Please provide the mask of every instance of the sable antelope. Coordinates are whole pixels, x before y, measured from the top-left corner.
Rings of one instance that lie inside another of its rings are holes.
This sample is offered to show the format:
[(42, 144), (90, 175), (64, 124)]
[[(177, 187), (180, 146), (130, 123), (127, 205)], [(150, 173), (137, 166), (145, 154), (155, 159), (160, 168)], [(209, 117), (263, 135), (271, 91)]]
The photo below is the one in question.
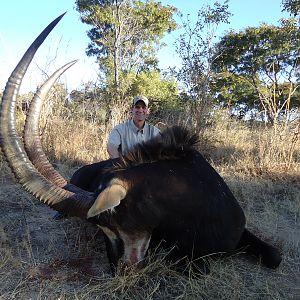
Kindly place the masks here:
[[(173, 249), (168, 258), (175, 260), (184, 258), (195, 259), (212, 254), (232, 253), (240, 249), (259, 258), (264, 265), (270, 268), (275, 268), (281, 263), (281, 255), (276, 248), (259, 239), (245, 228), (245, 216), (239, 204), (222, 178), (195, 148), (197, 137), (181, 127), (170, 128), (162, 132), (161, 136), (146, 143), (139, 145), (127, 155), (121, 157), (116, 165), (109, 162), (102, 163), (111, 165), (104, 174), (101, 163), (80, 169), (73, 178), (73, 185), (68, 183), (62, 176), (53, 169), (42, 149), (39, 139), (37, 121), (43, 98), (59, 75), (75, 62), (67, 64), (51, 76), (38, 92), (31, 104), (24, 131), (24, 145), (15, 128), (15, 106), (19, 88), (25, 73), (38, 48), (62, 17), (62, 15), (49, 24), (28, 49), (9, 78), (1, 101), (0, 130), (0, 142), (3, 153), (17, 179), (23, 187), (40, 201), (57, 211), (91, 221), (101, 227), (105, 234), (108, 256), (112, 265), (117, 266), (119, 259), (128, 265), (133, 265), (143, 260), (149, 247), (159, 246)], [(83, 184), (86, 176), (93, 167), (95, 172), (89, 178), (88, 182)]]

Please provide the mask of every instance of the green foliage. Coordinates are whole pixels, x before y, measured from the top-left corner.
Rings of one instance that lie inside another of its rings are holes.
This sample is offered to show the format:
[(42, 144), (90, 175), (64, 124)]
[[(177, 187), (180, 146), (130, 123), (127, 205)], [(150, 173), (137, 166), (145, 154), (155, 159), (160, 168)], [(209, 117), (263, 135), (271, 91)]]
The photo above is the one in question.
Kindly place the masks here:
[(178, 94), (178, 88), (177, 83), (174, 79), (162, 78), (160, 73), (157, 71), (145, 71), (147, 72), (142, 72), (137, 75), (134, 80), (131, 87), (130, 94), (135, 95), (146, 95), (151, 101), (151, 105), (153, 110), (162, 109), (170, 109), (178, 107), (179, 103)]
[(213, 58), (214, 40), (217, 27), (222, 23), (227, 23), (231, 14), (228, 10), (228, 0), (223, 3), (215, 2), (213, 6), (204, 6), (198, 13), (198, 17), (195, 23), (191, 22), (188, 16), (184, 21), (182, 17), (183, 26), (182, 24), (183, 31), (177, 42), (177, 51), (182, 61), (182, 66), (178, 73), (178, 79), (184, 84), (185, 88), (184, 98), (190, 100), (192, 109), (191, 116), (191, 125), (197, 131), (205, 126), (212, 101), (211, 100), (210, 83), (212, 75), (211, 68)]
[[(92, 26), (87, 35), (91, 41), (87, 49), (87, 54), (96, 57), (99, 64), (100, 74), (103, 78), (99, 99), (102, 99), (101, 107), (106, 111), (105, 120), (105, 124), (116, 124), (126, 118), (130, 103), (129, 99), (136, 93), (142, 90), (147, 97), (158, 99), (163, 103), (170, 104), (176, 89), (173, 84), (167, 82), (161, 79), (157, 67), (158, 60), (157, 54), (158, 49), (164, 45), (160, 42), (166, 32), (170, 32), (176, 28), (176, 23), (173, 19), (173, 15), (177, 10), (171, 6), (164, 6), (159, 2), (152, 0), (141, 1), (137, 0), (76, 0), (76, 8), (80, 13), (82, 22)], [(146, 80), (147, 76), (153, 79), (161, 89), (160, 94), (156, 91), (150, 92), (147, 87), (148, 81)], [(136, 86), (139, 81), (140, 87)]]
[(299, 15), (300, 11), (300, 0), (282, 0), (282, 4), (284, 9), (285, 10), (290, 13), (290, 14), (294, 16)]
[[(176, 50), (182, 61), (182, 67), (178, 74), (178, 78), (183, 81), (187, 88), (189, 93), (196, 98), (199, 96), (199, 91), (203, 90), (203, 85), (206, 85), (207, 80), (206, 79), (211, 67), (212, 59), (213, 40), (217, 26), (224, 22), (226, 23), (230, 15), (228, 11), (228, 0), (222, 6), (219, 2), (214, 3), (214, 7), (208, 6), (203, 7), (198, 13), (198, 17), (194, 25), (187, 15), (186, 20), (182, 19), (183, 32), (177, 41), (177, 48)], [(199, 90), (200, 84), (202, 88)]]
[(226, 70), (226, 71), (214, 75), (214, 80), (212, 80), (210, 85), (211, 91), (214, 91), (218, 103), (224, 104), (229, 107), (232, 107), (240, 105), (245, 105), (248, 107), (255, 107), (259, 103), (259, 99), (256, 94), (255, 90), (252, 85), (248, 80), (248, 79), (241, 75), (237, 75), (233, 73)]
[[(225, 35), (217, 45), (213, 67), (214, 71), (217, 75), (214, 78), (214, 90), (219, 99), (228, 103), (238, 103), (242, 102), (251, 107), (255, 106), (260, 109), (264, 109), (271, 121), (276, 119), (280, 111), (300, 105), (300, 101), (295, 97), (299, 84), (299, 64), (300, 32), (295, 18), (281, 20), (280, 26), (262, 24), (258, 27), (249, 27), (239, 32), (232, 31)], [(240, 92), (248, 87), (245, 98), (245, 94)], [(230, 91), (230, 96), (226, 93)]]
[(104, 77), (107, 79), (106, 85), (113, 84), (117, 92), (121, 89), (120, 82), (121, 73), (129, 73), (133, 72), (138, 73), (143, 70), (155, 69), (157, 64), (156, 51), (162, 46), (160, 41), (166, 32), (170, 32), (176, 28), (176, 24), (172, 17), (176, 10), (173, 6), (164, 6), (159, 2), (151, 0), (147, 1), (127, 0), (120, 1), (88, 0), (76, 0), (76, 9), (81, 13), (81, 21), (92, 26), (88, 33), (91, 42), (88, 47), (87, 54), (91, 56), (96, 56), (99, 63), (100, 71), (104, 73)]
[(227, 69), (236, 74), (242, 74), (251, 75), (258, 74), (261, 76), (268, 76), (272, 71), (269, 67), (275, 60), (277, 64), (276, 69), (278, 71), (287, 73), (296, 61), (299, 54), (300, 39), (300, 31), (293, 19), (288, 20), (283, 20), (281, 26), (276, 26), (263, 24), (258, 27), (249, 27), (244, 30), (237, 33), (232, 31), (223, 37), (217, 47), (216, 59), (214, 61), (214, 66), (216, 70), (221, 69)]

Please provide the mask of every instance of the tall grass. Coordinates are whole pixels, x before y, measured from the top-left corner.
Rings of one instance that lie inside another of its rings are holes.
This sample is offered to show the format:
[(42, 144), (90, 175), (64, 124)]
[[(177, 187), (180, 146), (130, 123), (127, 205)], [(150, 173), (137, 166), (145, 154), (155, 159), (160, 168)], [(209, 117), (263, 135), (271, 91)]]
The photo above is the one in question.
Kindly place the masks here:
[(206, 129), (205, 136), (209, 147), (210, 145), (209, 153), (206, 153), (219, 169), (230, 175), (239, 173), (244, 176), (252, 177), (279, 178), (283, 176), (288, 176), (297, 177), (300, 173), (300, 144), (298, 131), (299, 123), (284, 126), (280, 134), (275, 134), (273, 128), (264, 124), (257, 122), (245, 122), (231, 118), (223, 111), (219, 111), (216, 115), (210, 127)]
[[(284, 128), (279, 134), (274, 134), (273, 128), (259, 122), (251, 123), (230, 118), (226, 111), (221, 110), (214, 113), (208, 125), (200, 136), (199, 150), (223, 173), (232, 174), (240, 173), (244, 176), (252, 176), (274, 178), (285, 176), (297, 177), (300, 173), (300, 156), (299, 123), (292, 123)], [(127, 113), (113, 113), (114, 117), (113, 122), (107, 124), (94, 120), (88, 120), (85, 116), (84, 108), (80, 107), (81, 113), (66, 114), (63, 110), (57, 115), (48, 115), (42, 119), (45, 129), (41, 137), (45, 151), (53, 161), (71, 165), (79, 165), (107, 159), (108, 155), (106, 149), (107, 138), (113, 126), (123, 121), (131, 115), (127, 106)], [(176, 124), (189, 127), (188, 112), (183, 110), (179, 113), (169, 113), (164, 116), (161, 112), (159, 117), (151, 120), (162, 128)], [(51, 122), (46, 123), (50, 118)], [(119, 110), (124, 112), (124, 108)]]

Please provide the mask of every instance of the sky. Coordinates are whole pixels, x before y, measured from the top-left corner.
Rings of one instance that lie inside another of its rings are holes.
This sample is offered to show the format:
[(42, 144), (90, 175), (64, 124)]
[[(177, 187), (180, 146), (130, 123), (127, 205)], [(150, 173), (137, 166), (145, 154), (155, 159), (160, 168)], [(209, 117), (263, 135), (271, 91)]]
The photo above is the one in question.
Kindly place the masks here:
[[(68, 12), (51, 33), (38, 51), (22, 83), (21, 92), (35, 91), (37, 86), (62, 65), (75, 59), (80, 60), (62, 76), (61, 81), (65, 84), (69, 91), (82, 87), (84, 83), (90, 81), (95, 82), (97, 77), (97, 67), (94, 57), (87, 57), (85, 53), (89, 40), (86, 34), (89, 26), (81, 22), (79, 14), (75, 9), (74, 0), (45, 0), (41, 1), (33, 0), (16, 0), (12, 1), (1, 1), (0, 36), (0, 92), (4, 89), (7, 79), (24, 53), (39, 33), (54, 19), (62, 13)], [(250, 26), (258, 26), (263, 22), (274, 25), (278, 25), (278, 19), (289, 16), (281, 11), (281, 0), (229, 0), (229, 10), (233, 15), (230, 19), (230, 24), (222, 26), (219, 31), (223, 33), (231, 29), (238, 31)], [(171, 5), (176, 7), (185, 15), (190, 13), (191, 20), (195, 19), (200, 8), (206, 4), (212, 5), (216, 0), (160, 0), (165, 5)], [(179, 61), (175, 51), (174, 42), (179, 33), (174, 32), (165, 37), (165, 41), (168, 45), (159, 52), (160, 68), (179, 65)]]

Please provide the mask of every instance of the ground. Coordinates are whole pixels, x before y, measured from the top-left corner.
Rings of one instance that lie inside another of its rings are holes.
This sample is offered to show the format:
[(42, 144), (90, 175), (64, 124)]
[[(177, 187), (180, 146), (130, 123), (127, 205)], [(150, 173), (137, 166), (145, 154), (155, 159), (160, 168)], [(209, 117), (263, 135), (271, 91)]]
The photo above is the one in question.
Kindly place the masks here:
[[(60, 220), (53, 220), (54, 211), (39, 202), (20, 187), (6, 169), (1, 167), (0, 184), (0, 299), (151, 299), (300, 299), (300, 269), (299, 236), (300, 232), (299, 217), (299, 201), (300, 187), (296, 185), (292, 186), (290, 206), (294, 203), (294, 207), (287, 208), (276, 201), (277, 209), (274, 208), (273, 197), (274, 187), (265, 185), (263, 193), (261, 184), (255, 187), (259, 196), (267, 200), (263, 204), (251, 205), (246, 203), (248, 186), (255, 183), (228, 180), (233, 190), (239, 197), (247, 215), (249, 215), (249, 225), (254, 231), (259, 224), (259, 232), (265, 232), (265, 238), (276, 244), (283, 252), (283, 262), (277, 270), (270, 270), (263, 267), (253, 259), (246, 258), (240, 255), (213, 262), (211, 274), (204, 276), (192, 272), (188, 275), (179, 274), (161, 258), (162, 253), (152, 257), (147, 267), (142, 270), (129, 272), (112, 277), (107, 260), (102, 232), (97, 228), (85, 221), (75, 218)], [(257, 219), (250, 215), (254, 212), (260, 221), (255, 225)], [(269, 205), (273, 210), (265, 208)]]

